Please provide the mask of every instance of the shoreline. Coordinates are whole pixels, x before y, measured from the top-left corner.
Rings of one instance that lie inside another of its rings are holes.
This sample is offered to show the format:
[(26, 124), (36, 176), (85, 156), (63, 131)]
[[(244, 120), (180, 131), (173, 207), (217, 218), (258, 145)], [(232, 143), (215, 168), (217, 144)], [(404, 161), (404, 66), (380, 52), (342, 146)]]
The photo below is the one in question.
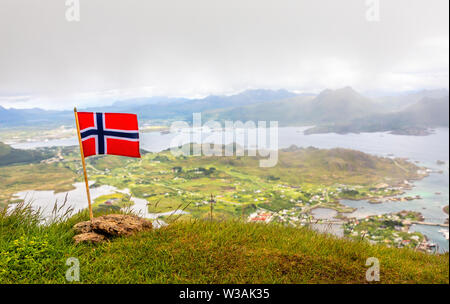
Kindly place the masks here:
[[(363, 220), (376, 216), (374, 215), (370, 215), (359, 218), (353, 217), (349, 218), (346, 215), (359, 210), (361, 208), (358, 208), (347, 206), (341, 203), (341, 199), (338, 204), (343, 207), (326, 205), (324, 206), (319, 204), (311, 207), (305, 214), (311, 215), (316, 220), (317, 220), (315, 224), (319, 225), (326, 225), (331, 220), (335, 219), (331, 225), (343, 226), (354, 221)], [(132, 198), (133, 204), (130, 208), (140, 214), (149, 214), (153, 215), (149, 219), (159, 221), (158, 227), (166, 224), (161, 220), (158, 217), (173, 213), (175, 211), (171, 211), (160, 213), (156, 213), (142, 212), (142, 208), (144, 204), (140, 204), (145, 200), (143, 199), (134, 197)], [(330, 219), (316, 219), (312, 212), (317, 209), (327, 209), (332, 210), (337, 213)], [(128, 193), (129, 189), (119, 189), (113, 186), (103, 185), (108, 188), (106, 192), (97, 195), (93, 194), (93, 199), (106, 195), (116, 193)], [(29, 192), (38, 192), (41, 190), (24, 190), (13, 195), (18, 199), (22, 199), (16, 195), (18, 194), (22, 195), (26, 192), (24, 199), (25, 199)], [(50, 192), (54, 196), (58, 194), (61, 195), (70, 191), (61, 192), (57, 193), (54, 191), (46, 191), (42, 190), (42, 192)], [(422, 225), (418, 222), (408, 223), (408, 229), (413, 225)], [(73, 191), (79, 190), (77, 186), (78, 183), (73, 183), (75, 189)], [(358, 199), (357, 201), (368, 201), (365, 199)], [(422, 233), (428, 240), (430, 239), (427, 235)], [(15, 204), (10, 204), (8, 208), (12, 207)], [(385, 215), (393, 214), (391, 213), (386, 213)], [(421, 221), (424, 221), (423, 215)], [(408, 209), (406, 205), (404, 209)], [(90, 183), (95, 184), (95, 181)], [(79, 211), (86, 208), (81, 208)], [(346, 208), (349, 210), (342, 210)], [(332, 233), (333, 232), (329, 231), (327, 232)], [(328, 231), (321, 231), (326, 232)]]

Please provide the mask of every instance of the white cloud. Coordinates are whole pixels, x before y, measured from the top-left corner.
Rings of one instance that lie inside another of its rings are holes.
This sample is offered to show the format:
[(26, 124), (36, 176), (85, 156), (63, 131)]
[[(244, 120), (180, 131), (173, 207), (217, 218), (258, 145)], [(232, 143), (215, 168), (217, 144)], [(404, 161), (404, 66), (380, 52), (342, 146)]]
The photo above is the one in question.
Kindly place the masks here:
[(380, 22), (367, 22), (365, 16), (367, 8), (364, 0), (300, 0), (169, 0), (165, 1), (113, 0), (81, 0), (80, 22), (66, 22), (64, 1), (2, 0), (0, 6), (0, 105), (21, 107), (38, 106), (50, 108), (70, 108), (75, 105), (111, 103), (114, 99), (155, 95), (199, 97), (209, 94), (226, 94), (250, 88), (283, 88), (299, 91), (319, 91), (327, 87), (333, 88), (350, 85), (361, 91), (376, 90), (399, 91), (409, 89), (448, 87), (448, 59), (449, 39), (448, 0), (381, 0)]

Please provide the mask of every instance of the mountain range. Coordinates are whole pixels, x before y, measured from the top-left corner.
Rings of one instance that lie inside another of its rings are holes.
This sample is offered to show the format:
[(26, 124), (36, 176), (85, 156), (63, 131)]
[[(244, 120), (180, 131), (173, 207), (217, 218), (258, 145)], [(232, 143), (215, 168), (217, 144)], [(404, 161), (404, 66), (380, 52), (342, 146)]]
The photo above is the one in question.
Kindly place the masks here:
[(449, 127), (449, 96), (438, 99), (425, 98), (416, 103), (411, 105), (400, 111), (376, 113), (346, 121), (318, 125), (305, 131), (306, 134), (323, 133), (327, 133), (331, 132), (344, 134), (347, 133), (372, 132), (384, 132), (389, 131), (394, 134), (405, 135), (428, 135), (430, 132), (429, 128), (442, 127)]
[(395, 134), (428, 135), (428, 128), (449, 126), (449, 102), (448, 91), (442, 90), (433, 90), (410, 93), (404, 96), (393, 96), (391, 100), (385, 96), (382, 101), (365, 97), (349, 87), (335, 90), (325, 90), (316, 96), (298, 96), (288, 99), (244, 106), (227, 109), (218, 109), (204, 113), (209, 119), (228, 120), (267, 120), (278, 121), (283, 126), (305, 126), (312, 125), (316, 126), (305, 131), (306, 134), (334, 132), (338, 133), (390, 131)]
[[(281, 126), (316, 126), (306, 131), (307, 134), (329, 132), (345, 133), (359, 132), (391, 131), (397, 134), (427, 134), (426, 129), (443, 126), (449, 127), (449, 103), (448, 90), (426, 90), (388, 97), (370, 98), (359, 93), (350, 87), (333, 90), (327, 89), (316, 95), (312, 94), (298, 94), (283, 90), (248, 90), (238, 94), (227, 96), (213, 95), (198, 99), (158, 97), (131, 99), (118, 101), (109, 106), (97, 108), (78, 109), (82, 111), (124, 112), (137, 113), (141, 121), (159, 121), (168, 122), (176, 120), (182, 120), (191, 121), (193, 112), (201, 112), (203, 121), (211, 119), (222, 121), (227, 120), (238, 121), (259, 120), (278, 121)], [(0, 127), (43, 124), (73, 124), (73, 113), (69, 111), (48, 111), (36, 108), (32, 109), (5, 109), (0, 106)]]
[[(229, 96), (221, 96), (213, 95), (198, 99), (158, 97), (130, 99), (118, 101), (109, 106), (91, 108), (77, 109), (81, 111), (122, 112), (137, 113), (140, 119), (147, 120), (187, 120), (192, 119), (192, 113), (197, 112), (201, 112), (221, 108), (235, 107), (241, 105), (247, 105), (265, 102), (275, 100), (280, 100), (296, 96), (296, 94), (285, 90), (248, 90), (241, 93)], [(48, 111), (36, 108), (30, 109), (6, 109), (0, 106), (0, 127), (42, 124), (68, 124), (73, 123), (73, 111)]]
[(316, 96), (307, 95), (305, 96), (297, 96), (292, 98), (263, 103), (264, 105), (258, 104), (248, 105), (239, 107), (208, 111), (204, 114), (209, 118), (215, 119), (242, 120), (268, 120), (279, 121), (281, 125), (310, 125), (348, 121), (354, 118), (361, 117), (379, 112), (379, 108), (376, 103), (358, 93), (349, 87), (336, 90), (325, 90)]

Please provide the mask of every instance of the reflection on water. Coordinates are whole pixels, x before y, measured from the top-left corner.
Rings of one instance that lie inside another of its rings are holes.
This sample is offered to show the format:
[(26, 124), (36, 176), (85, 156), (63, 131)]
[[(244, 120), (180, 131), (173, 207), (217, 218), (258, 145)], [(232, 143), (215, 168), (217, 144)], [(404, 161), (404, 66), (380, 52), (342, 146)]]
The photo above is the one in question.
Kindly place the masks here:
[(311, 224), (311, 228), (319, 232), (323, 233), (327, 233), (335, 235), (339, 237), (343, 237), (344, 235), (344, 230), (342, 224)]
[(321, 219), (332, 220), (338, 213), (337, 211), (332, 209), (326, 208), (316, 208), (312, 210), (311, 213), (315, 219)]
[(148, 210), (148, 204), (147, 200), (139, 198), (133, 197), (130, 199), (135, 203), (131, 206), (131, 210), (136, 214), (142, 217), (150, 219), (156, 219), (163, 216), (178, 215), (184, 214), (188, 214), (189, 213), (181, 210), (178, 210), (161, 213), (149, 213)]
[(339, 237), (344, 237), (344, 231), (343, 227), (341, 223), (320, 223), (320, 220), (329, 220), (338, 221), (334, 217), (339, 213), (335, 210), (327, 208), (316, 208), (310, 211), (315, 220), (319, 220), (319, 223), (311, 224), (311, 228), (319, 232), (324, 233), (329, 233), (335, 235)]
[[(25, 203), (29, 203), (34, 210), (40, 210), (44, 218), (48, 219), (54, 216), (61, 216), (68, 212), (72, 208), (71, 214), (74, 214), (86, 208), (87, 208), (87, 197), (84, 183), (75, 183), (74, 185), (75, 189), (64, 193), (54, 193), (54, 191), (37, 191), (33, 190), (27, 191), (22, 191), (15, 194), (15, 198), (23, 199)], [(132, 212), (142, 217), (155, 220), (153, 226), (157, 228), (165, 225), (164, 221), (157, 218), (164, 216), (187, 214), (189, 213), (179, 210), (160, 213), (148, 213), (147, 200), (134, 197), (130, 199), (135, 203), (129, 208)], [(127, 194), (131, 194), (128, 189), (121, 190), (109, 185), (103, 185), (95, 188), (90, 188), (90, 192), (92, 201), (101, 196), (118, 192)], [(16, 204), (10, 204), (7, 209), (12, 210), (18, 205)], [(52, 213), (55, 205), (55, 202), (59, 208), (55, 214)], [(67, 195), (67, 201), (63, 207), (62, 205), (65, 200)]]
[(78, 138), (76, 137), (69, 137), (71, 138), (57, 139), (50, 140), (44, 141), (33, 141), (25, 142), (13, 143), (9, 144), (14, 148), (19, 149), (34, 149), (43, 147), (64, 146), (71, 146), (78, 145)]
[(427, 236), (432, 242), (437, 244), (439, 252), (448, 252), (449, 250), (449, 244), (448, 240), (446, 240), (443, 234), (440, 230), (447, 230), (448, 232), (448, 228), (430, 226), (422, 225), (413, 225), (410, 227), (410, 231), (415, 232), (419, 232)]
[[(32, 190), (28, 191), (22, 191), (15, 194), (16, 197), (25, 201), (25, 203), (30, 203), (35, 210), (40, 209), (44, 217), (47, 218), (51, 217), (53, 208), (56, 202), (58, 206), (62, 205), (67, 194), (67, 204), (57, 213), (60, 215), (64, 214), (69, 208), (73, 208), (73, 214), (78, 212), (83, 209), (87, 208), (87, 197), (84, 183), (75, 183), (74, 185), (75, 189), (64, 193), (54, 193), (54, 191), (36, 191)], [(100, 196), (112, 193), (115, 191), (115, 187), (105, 185), (90, 189), (92, 200)], [(11, 204), (8, 208), (15, 208), (16, 204)]]

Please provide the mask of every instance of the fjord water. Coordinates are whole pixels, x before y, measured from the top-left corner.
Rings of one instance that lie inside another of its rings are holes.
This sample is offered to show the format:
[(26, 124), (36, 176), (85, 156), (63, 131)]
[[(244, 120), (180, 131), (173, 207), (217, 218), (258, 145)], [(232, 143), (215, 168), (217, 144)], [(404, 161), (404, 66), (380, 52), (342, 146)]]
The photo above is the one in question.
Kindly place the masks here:
[[(74, 184), (75, 189), (67, 192), (59, 193), (54, 193), (54, 191), (22, 191), (15, 194), (16, 197), (30, 203), (36, 209), (40, 210), (44, 219), (51, 219), (54, 215), (58, 216), (70, 211), (70, 214), (74, 214), (86, 208), (86, 202), (87, 200), (84, 183), (79, 182)], [(134, 213), (146, 218), (154, 220), (154, 224), (158, 227), (165, 224), (162, 220), (157, 219), (162, 216), (185, 214), (186, 212), (179, 210), (162, 213), (150, 213), (148, 210), (147, 201), (136, 197), (131, 197), (131, 199), (134, 203), (130, 208)], [(124, 193), (130, 195), (129, 189), (119, 189), (113, 186), (107, 185), (102, 185), (102, 186), (90, 188), (91, 199), (94, 200), (98, 197), (116, 192)], [(53, 209), (56, 203), (58, 212), (53, 215)], [(15, 208), (17, 203), (9, 205), (9, 208)], [(95, 182), (90, 182), (91, 186)], [(52, 205), (48, 203), (52, 201)], [(64, 204), (65, 200), (68, 203)]]
[[(336, 148), (336, 147), (353, 149), (372, 154), (387, 157), (393, 156), (407, 158), (411, 161), (418, 162), (418, 166), (424, 166), (435, 171), (422, 180), (414, 182), (415, 187), (404, 195), (414, 195), (419, 194), (423, 199), (404, 202), (389, 202), (378, 204), (371, 204), (366, 201), (355, 201), (343, 200), (342, 203), (358, 209), (351, 216), (359, 217), (377, 214), (382, 214), (404, 210), (411, 210), (421, 212), (427, 222), (443, 223), (448, 216), (443, 212), (442, 208), (449, 203), (449, 128), (437, 128), (433, 134), (426, 136), (413, 136), (393, 135), (386, 132), (382, 133), (338, 134), (333, 133), (308, 135), (302, 134), (306, 127), (285, 127), (279, 128), (278, 137), (278, 145), (280, 149), (295, 145), (299, 147)], [(174, 138), (180, 135), (175, 133), (163, 134), (157, 132), (141, 133), (141, 147), (146, 151), (157, 152), (169, 148)], [(440, 250), (448, 251), (448, 242), (439, 231), (443, 228), (419, 225), (413, 225), (410, 230), (423, 232), (433, 242), (439, 245)], [(76, 138), (43, 142), (13, 144), (13, 148), (28, 149), (45, 146), (68, 146), (77, 144)], [(210, 142), (218, 144), (229, 144), (221, 139), (225, 137), (223, 131), (215, 131), (202, 135)], [(438, 160), (445, 161), (445, 165), (437, 165)], [(190, 136), (186, 136), (184, 143), (190, 142)]]
[[(279, 148), (286, 148), (292, 145), (296, 145), (300, 147), (335, 148), (336, 147), (353, 149), (368, 153), (384, 156), (392, 154), (396, 157), (404, 157), (427, 164), (436, 168), (436, 160), (440, 160), (447, 161), (446, 168), (448, 172), (449, 148), (449, 128), (437, 128), (433, 134), (426, 136), (417, 136), (393, 135), (385, 132), (350, 134), (338, 134), (334, 133), (305, 135), (302, 132), (309, 127), (280, 127), (278, 133), (278, 144)], [(147, 133), (141, 133), (141, 148), (151, 152), (158, 152), (171, 147), (172, 140), (178, 135), (173, 133), (163, 134), (159, 132), (149, 132)], [(78, 144), (76, 136), (72, 138), (34, 142), (13, 143), (11, 146), (18, 149), (32, 149), (40, 147), (63, 146), (70, 146)], [(206, 134), (202, 137), (212, 139), (211, 142), (219, 144), (223, 143), (227, 144), (231, 142), (222, 142), (223, 132), (213, 132), (215, 135)], [(187, 136), (183, 143), (187, 143), (191, 140)]]

